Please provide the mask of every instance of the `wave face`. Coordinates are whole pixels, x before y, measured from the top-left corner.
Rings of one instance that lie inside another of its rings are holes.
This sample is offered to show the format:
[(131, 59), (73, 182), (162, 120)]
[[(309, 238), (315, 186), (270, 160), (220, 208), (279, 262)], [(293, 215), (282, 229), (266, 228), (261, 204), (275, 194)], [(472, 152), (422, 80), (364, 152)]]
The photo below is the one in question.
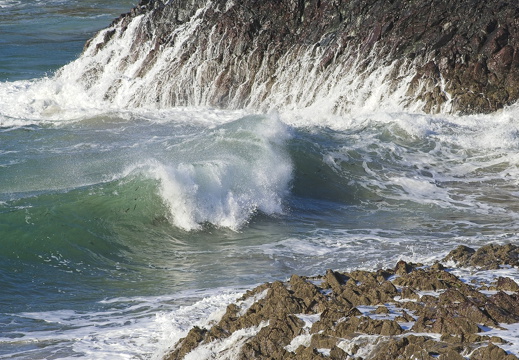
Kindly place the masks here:
[[(61, 358), (108, 359), (159, 358), (194, 325), (205, 326), (253, 284), (286, 279), (287, 274), (313, 275), (331, 270), (375, 269), (393, 266), (399, 259), (430, 264), (460, 244), (476, 247), (492, 242), (517, 242), (519, 233), (518, 182), (519, 108), (513, 105), (488, 115), (425, 114), (420, 111), (455, 111), (456, 95), (449, 99), (449, 77), (432, 63), (425, 78), (417, 66), (430, 59), (413, 47), (416, 56), (397, 58), (380, 42), (402, 26), (369, 27), (368, 9), (353, 23), (342, 5), (357, 10), (358, 2), (278, 1), (251, 1), (259, 8), (250, 10), (237, 1), (150, 1), (144, 1), (88, 42), (82, 55), (52, 76), (32, 79), (20, 70), (14, 82), (0, 72), (0, 322), (0, 356), (16, 359)], [(20, 5), (28, 15), (9, 29), (22, 29), (26, 18), (35, 23), (33, 31), (50, 28), (31, 11), (49, 11), (51, 23), (60, 13), (88, 13), (96, 0), (47, 2), (0, 1), (4, 13), (18, 13)], [(485, 35), (497, 53), (505, 37), (497, 24), (487, 26)], [(42, 51), (41, 65), (69, 59), (70, 53)], [(490, 283), (499, 276), (519, 277), (513, 268), (487, 274)], [(381, 5), (391, 17), (402, 2), (397, 0)], [(430, 28), (441, 27), (440, 35), (451, 32), (443, 20)], [(16, 45), (20, 33), (3, 32)], [(358, 45), (379, 29), (366, 48)], [(429, 103), (428, 92), (445, 100)], [(216, 349), (206, 352), (205, 357), (219, 357)], [(411, 3), (409, 16), (421, 17)], [(43, 48), (52, 49), (56, 44), (50, 40)], [(279, 112), (256, 111), (279, 107)], [(513, 28), (507, 35), (513, 45)], [(316, 32), (316, 23), (327, 25)], [(404, 53), (413, 48), (403, 43)], [(477, 272), (469, 278), (479, 281)]]
[[(68, 130), (52, 131), (35, 129), (24, 143), (29, 153), (33, 137), (40, 138), (42, 132), (48, 133), (45, 143), (36, 150), (36, 154), (19, 161), (16, 152), (3, 154), (5, 171), (2, 176), (1, 197), (4, 216), (16, 216), (12, 223), (31, 222), (24, 209), (31, 208), (34, 200), (43, 208), (57, 199), (65, 199), (66, 206), (58, 213), (79, 205), (75, 198), (83, 199), (79, 208), (87, 214), (95, 212), (105, 220), (122, 211), (128, 215), (135, 210), (150, 221), (155, 218), (166, 218), (174, 226), (187, 231), (201, 229), (204, 224), (236, 230), (241, 228), (257, 213), (272, 215), (283, 214), (283, 199), (289, 194), (292, 178), (292, 163), (284, 145), (291, 136), (288, 128), (275, 117), (257, 116), (246, 117), (210, 128), (178, 124), (173, 135), (166, 135), (159, 125), (146, 127), (147, 122), (128, 120), (122, 129), (105, 117), (89, 119), (90, 126), (82, 122), (77, 126), (85, 127), (84, 138), (78, 143), (68, 137)], [(97, 135), (98, 121), (111, 123), (103, 135)], [(155, 137), (143, 137), (135, 131), (147, 129), (155, 133)], [(24, 129), (8, 130), (14, 137)], [(91, 200), (89, 193), (99, 194), (98, 200)], [(153, 143), (158, 136), (163, 137), (158, 144)], [(49, 215), (46, 211), (37, 218)]]

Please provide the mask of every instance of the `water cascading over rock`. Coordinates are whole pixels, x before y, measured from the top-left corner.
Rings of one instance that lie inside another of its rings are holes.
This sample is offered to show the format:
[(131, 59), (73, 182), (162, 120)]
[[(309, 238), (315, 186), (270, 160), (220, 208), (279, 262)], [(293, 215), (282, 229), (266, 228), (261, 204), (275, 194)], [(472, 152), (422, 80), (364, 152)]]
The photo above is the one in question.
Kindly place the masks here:
[(519, 96), (519, 5), (500, 1), (483, 2), (474, 0), (450, 1), (369, 0), (333, 1), (307, 0), (211, 0), (164, 1), (143, 0), (131, 12), (120, 17), (88, 43), (79, 61), (78, 79), (91, 93), (120, 105), (133, 107), (212, 106), (227, 108), (249, 108), (257, 110), (314, 108), (320, 111), (342, 114), (361, 109), (373, 109), (467, 113), (491, 112), (516, 102)]

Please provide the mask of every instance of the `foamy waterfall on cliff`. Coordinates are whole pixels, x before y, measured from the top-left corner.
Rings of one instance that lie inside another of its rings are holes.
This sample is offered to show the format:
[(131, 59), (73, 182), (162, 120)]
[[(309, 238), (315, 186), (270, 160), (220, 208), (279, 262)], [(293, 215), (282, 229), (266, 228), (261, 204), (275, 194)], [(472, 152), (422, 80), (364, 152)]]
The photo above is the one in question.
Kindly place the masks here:
[(374, 46), (367, 57), (355, 46), (343, 43), (332, 34), (324, 34), (317, 43), (290, 46), (286, 51), (274, 42), (270, 44), (257, 43), (257, 39), (233, 40), (236, 36), (230, 29), (215, 25), (207, 32), (207, 14), (218, 12), (225, 14), (236, 10), (232, 1), (223, 10), (210, 1), (179, 26), (168, 24), (172, 29), (166, 40), (156, 29), (158, 23), (167, 19), (158, 20), (152, 11), (114, 23), (111, 27), (100, 32), (89, 43), (80, 58), (62, 69), (58, 77), (72, 79), (83, 87), (95, 103), (101, 104), (107, 100), (118, 107), (166, 108), (176, 106), (213, 106), (231, 108), (246, 108), (263, 111), (273, 110), (303, 110), (311, 114), (344, 114), (353, 111), (374, 111), (381, 108), (391, 111), (419, 111), (423, 106), (423, 102), (411, 95), (410, 84), (416, 72), (412, 62), (400, 60), (390, 61), (378, 56), (378, 47)]

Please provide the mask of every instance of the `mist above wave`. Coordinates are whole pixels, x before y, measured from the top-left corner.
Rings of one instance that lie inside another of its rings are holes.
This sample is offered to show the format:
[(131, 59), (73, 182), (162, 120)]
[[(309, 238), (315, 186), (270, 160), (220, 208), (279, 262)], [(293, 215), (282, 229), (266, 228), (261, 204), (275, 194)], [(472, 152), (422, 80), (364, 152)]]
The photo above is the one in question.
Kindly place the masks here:
[(292, 163), (285, 149), (285, 141), (290, 137), (288, 128), (276, 118), (260, 116), (258, 117), (247, 117), (219, 127), (202, 138), (197, 138), (195, 142), (182, 143), (176, 150), (175, 157), (181, 160), (165, 163), (151, 162), (147, 171), (150, 176), (159, 180), (161, 197), (169, 209), (169, 218), (174, 225), (185, 230), (200, 229), (204, 223), (210, 223), (216, 226), (237, 230), (247, 223), (251, 216), (259, 212), (269, 215), (283, 214), (283, 199), (288, 195), (292, 178)]

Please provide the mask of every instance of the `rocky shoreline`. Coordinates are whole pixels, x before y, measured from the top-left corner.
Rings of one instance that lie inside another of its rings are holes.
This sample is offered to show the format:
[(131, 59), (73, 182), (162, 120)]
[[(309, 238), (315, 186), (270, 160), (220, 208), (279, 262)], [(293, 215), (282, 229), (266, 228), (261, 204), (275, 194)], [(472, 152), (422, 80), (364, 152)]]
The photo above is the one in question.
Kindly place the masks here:
[(519, 285), (511, 278), (498, 275), (492, 283), (464, 279), (453, 274), (455, 267), (469, 267), (476, 270), (492, 270), (519, 267), (519, 247), (512, 244), (500, 245), (490, 244), (476, 250), (465, 246), (460, 246), (449, 253), (442, 261), (430, 266), (399, 261), (393, 269), (382, 269), (372, 272), (358, 270), (346, 273), (328, 270), (325, 275), (310, 278), (294, 275), (286, 282), (265, 283), (248, 292), (236, 303), (228, 306), (224, 315), (207, 328), (193, 327), (185, 337), (176, 344), (163, 360), (200, 358), (200, 354), (206, 354), (207, 358), (228, 359), (334, 359), (359, 359), (382, 360), (387, 359), (498, 360), (518, 359), (517, 354), (507, 353), (502, 347), (508, 343), (498, 332), (519, 325)]
[[(101, 75), (99, 62), (115, 62), (122, 78), (141, 79), (143, 84), (133, 88), (132, 105), (183, 106), (207, 105), (228, 108), (249, 108), (259, 110), (288, 107), (303, 108), (318, 104), (325, 98), (332, 104), (329, 110), (341, 114), (375, 101), (381, 103), (388, 97), (406, 107), (427, 112), (481, 113), (494, 111), (515, 103), (519, 98), (519, 4), (505, 1), (449, 0), (420, 1), (398, 0), (387, 1), (375, 0), (330, 1), (310, 0), (251, 0), (247, 1), (215, 0), (164, 1), (158, 0), (142, 0), (133, 10), (117, 19), (111, 28), (87, 44), (86, 55), (93, 58), (98, 51), (105, 51), (110, 58), (95, 60), (83, 77), (87, 88), (107, 74)], [(106, 92), (106, 98), (116, 98), (121, 89), (128, 93), (129, 88), (123, 79), (118, 79)], [(110, 45), (127, 34), (132, 37), (130, 52), (118, 55), (119, 47)], [(384, 85), (383, 94), (378, 94), (372, 87)]]

